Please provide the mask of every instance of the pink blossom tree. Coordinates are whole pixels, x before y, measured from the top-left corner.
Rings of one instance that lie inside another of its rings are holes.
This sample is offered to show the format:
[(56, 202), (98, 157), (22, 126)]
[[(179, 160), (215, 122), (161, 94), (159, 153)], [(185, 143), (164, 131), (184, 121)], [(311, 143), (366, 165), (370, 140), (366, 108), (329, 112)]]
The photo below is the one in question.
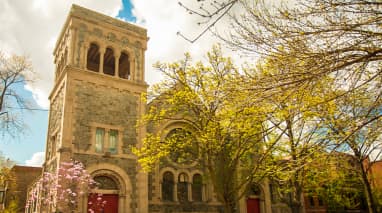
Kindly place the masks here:
[[(26, 208), (30, 208), (32, 203), (40, 202), (44, 209), (47, 208), (51, 210), (48, 212), (74, 212), (78, 206), (79, 199), (82, 195), (93, 193), (97, 186), (97, 184), (86, 170), (81, 162), (72, 160), (71, 162), (62, 162), (59, 167), (58, 170), (52, 173), (48, 172), (43, 173), (42, 177), (37, 182), (34, 187), (30, 192)], [(98, 194), (97, 203), (88, 204), (89, 212), (93, 212), (103, 208), (105, 203), (102, 199), (102, 195)]]

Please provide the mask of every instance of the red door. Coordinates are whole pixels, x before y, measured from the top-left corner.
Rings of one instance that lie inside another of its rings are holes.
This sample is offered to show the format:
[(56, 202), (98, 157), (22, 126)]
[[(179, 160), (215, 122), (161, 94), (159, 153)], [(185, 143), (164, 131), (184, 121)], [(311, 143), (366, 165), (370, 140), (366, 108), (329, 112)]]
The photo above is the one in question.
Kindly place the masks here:
[(260, 213), (260, 203), (258, 198), (247, 198), (247, 213)]
[(114, 194), (104, 194), (99, 196), (96, 194), (90, 194), (88, 198), (88, 213), (90, 209), (93, 210), (94, 213), (118, 213), (118, 195)]

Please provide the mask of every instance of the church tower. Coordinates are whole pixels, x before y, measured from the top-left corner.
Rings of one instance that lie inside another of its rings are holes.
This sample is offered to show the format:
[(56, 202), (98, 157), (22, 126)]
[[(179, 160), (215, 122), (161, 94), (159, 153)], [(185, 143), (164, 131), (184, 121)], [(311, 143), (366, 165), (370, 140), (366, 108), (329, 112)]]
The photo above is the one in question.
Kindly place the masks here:
[[(147, 47), (147, 33), (145, 29), (134, 25), (84, 8), (73, 4), (54, 49), (55, 77), (54, 87), (50, 95), (50, 111), (44, 170), (49, 172), (57, 169), (61, 162), (67, 162), (73, 159), (82, 162), (95, 180), (102, 183), (99, 190), (104, 194), (104, 199), (108, 201), (108, 210), (104, 212), (115, 213), (143, 213), (148, 211), (147, 175), (140, 171), (136, 156), (132, 154), (132, 148), (140, 145), (141, 140), (145, 134), (145, 128), (136, 127), (137, 121), (144, 111), (146, 103), (140, 97), (148, 89), (144, 77), (144, 54)], [(79, 207), (79, 212), (87, 212), (87, 198), (84, 198), (82, 203)]]

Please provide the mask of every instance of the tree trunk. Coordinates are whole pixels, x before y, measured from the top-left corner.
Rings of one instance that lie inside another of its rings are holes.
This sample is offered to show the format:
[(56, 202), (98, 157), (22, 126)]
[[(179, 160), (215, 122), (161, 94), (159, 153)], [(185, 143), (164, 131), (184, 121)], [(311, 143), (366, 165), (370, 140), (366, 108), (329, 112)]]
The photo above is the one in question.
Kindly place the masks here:
[(237, 204), (234, 200), (226, 199), (225, 199), (224, 204), (224, 213), (238, 213), (236, 206), (237, 208)]
[(373, 195), (369, 180), (367, 176), (367, 172), (364, 167), (363, 161), (362, 160), (360, 161), (359, 162), (361, 170), (362, 180), (364, 186), (365, 192), (366, 202), (367, 200), (368, 212), (371, 213), (377, 213), (375, 203), (373, 197)]

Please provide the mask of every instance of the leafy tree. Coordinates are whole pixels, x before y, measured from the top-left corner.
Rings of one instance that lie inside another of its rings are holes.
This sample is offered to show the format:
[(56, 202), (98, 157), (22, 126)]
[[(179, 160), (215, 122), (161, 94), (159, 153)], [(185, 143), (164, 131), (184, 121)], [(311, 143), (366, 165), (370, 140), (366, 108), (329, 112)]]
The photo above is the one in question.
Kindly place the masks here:
[[(191, 66), (190, 57), (186, 54), (185, 60), (180, 62), (167, 64), (158, 63), (154, 66), (165, 76), (165, 80), (153, 87), (149, 97), (151, 102), (142, 124), (149, 125), (152, 133), (147, 135), (140, 150), (137, 151), (140, 163), (147, 168), (151, 167), (171, 153), (184, 151), (185, 146), (189, 150), (196, 150), (197, 157), (193, 159), (206, 169), (207, 175), (211, 181), (219, 199), (224, 205), (224, 213), (237, 212), (238, 201), (245, 193), (250, 184), (260, 182), (268, 171), (263, 167), (263, 163), (270, 152), (271, 146), (265, 147), (262, 133), (264, 128), (263, 124), (266, 106), (258, 105), (248, 90), (241, 90), (242, 75), (234, 66), (230, 58), (223, 57), (220, 48), (216, 46), (207, 54), (209, 65), (204, 65), (201, 61)], [(184, 123), (184, 129), (191, 134), (175, 134), (175, 139), (162, 140), (161, 136), (168, 133), (154, 130), (168, 121), (180, 121)], [(182, 138), (181, 143), (176, 137)]]
[(331, 113), (327, 113), (324, 117), (330, 139), (334, 144), (333, 145), (338, 150), (352, 154), (356, 160), (357, 173), (363, 184), (366, 199), (368, 204), (369, 212), (376, 212), (376, 204), (373, 195), (371, 184), (372, 179), (369, 170), (371, 168), (371, 164), (381, 155), (382, 151), (381, 135), (382, 129), (382, 123), (378, 118), (381, 112), (381, 101), (378, 94), (374, 94), (373, 85), (356, 92), (347, 93), (346, 95), (336, 99), (336, 110)]
[[(268, 108), (266, 124), (269, 131), (266, 135), (267, 140), (274, 144), (272, 155), (267, 163), (274, 170), (269, 175), (273, 185), (273, 193), (277, 193), (280, 201), (288, 205), (293, 213), (304, 212), (303, 205), (303, 194), (305, 190), (305, 185), (308, 178), (310, 164), (315, 161), (321, 158), (325, 152), (327, 141), (323, 133), (323, 125), (319, 118), (325, 108), (325, 112), (333, 110), (333, 102), (327, 102), (326, 99), (332, 92), (331, 84), (334, 79), (328, 78), (324, 78), (314, 84), (303, 82), (293, 90), (282, 87), (269, 93), (263, 93), (263, 101), (259, 104), (265, 104)], [(288, 70), (296, 60), (292, 58), (287, 59), (281, 63), (270, 58), (262, 64), (261, 64), (250, 74), (255, 84), (261, 85), (263, 87), (277, 83), (277, 78), (270, 81), (265, 84), (262, 80), (271, 76), (280, 75)]]
[[(17, 184), (16, 181), (15, 175), (11, 170), (11, 168), (6, 166), (2, 166), (0, 170), (0, 184), (1, 186), (6, 188), (6, 194), (4, 194), (2, 195), (7, 197), (3, 198), (2, 198), (5, 204), (5, 207), (4, 212), (16, 212), (17, 208), (17, 198), (14, 200), (9, 200), (7, 196), (7, 191), (11, 191), (15, 189)], [(4, 162), (9, 164), (9, 159), (8, 159)]]
[[(26, 208), (29, 208), (32, 203), (39, 202), (44, 206), (40, 207), (51, 212), (74, 212), (77, 208), (80, 197), (92, 192), (92, 190), (96, 188), (96, 183), (87, 172), (81, 162), (75, 161), (70, 162), (62, 162), (57, 172), (51, 173), (45, 172), (35, 185), (34, 189), (29, 193), (29, 197)], [(97, 208), (102, 206), (102, 197), (100, 197), (100, 205), (90, 205)], [(97, 210), (95, 209), (90, 209), (89, 211)]]
[(216, 30), (216, 34), (234, 49), (262, 57), (272, 57), (281, 61), (285, 58), (292, 58), (301, 63), (296, 63), (290, 68), (304, 68), (285, 72), (279, 77), (278, 82), (273, 86), (288, 85), (294, 86), (302, 81), (317, 80), (326, 75), (330, 75), (340, 80), (359, 79), (358, 86), (374, 79), (380, 74), (379, 67), (382, 53), (381, 44), (381, 29), (379, 25), (381, 17), (380, 10), (381, 2), (374, 0), (307, 0), (285, 1), (276, 0), (271, 2), (262, 0), (251, 1), (245, 0), (222, 0), (214, 1), (204, 0), (199, 2), (200, 6), (194, 9), (180, 3), (189, 12), (206, 20), (199, 23), (212, 30), (218, 21), (226, 21), (221, 18), (228, 15), (230, 22), (230, 28), (224, 30), (224, 34)]
[(31, 63), (27, 57), (14, 55), (8, 56), (0, 52), (0, 130), (3, 134), (7, 133), (11, 136), (15, 136), (23, 131), (24, 127), (21, 115), (20, 114), (21, 110), (16, 110), (16, 108), (22, 109), (26, 109), (30, 108), (30, 103), (23, 97), (16, 90), (15, 86), (24, 84), (31, 80), (32, 80), (34, 74)]
[[(380, 132), (379, 121), (382, 115), (380, 108), (381, 104), (381, 81), (382, 31), (380, 25), (381, 16), (380, 9), (382, 2), (375, 0), (314, 0), (276, 1), (270, 2), (261, 0), (255, 1), (224, 0), (211, 2), (212, 7), (207, 6), (206, 1), (201, 1), (201, 8), (194, 10), (184, 7), (188, 10), (208, 20), (216, 20), (208, 23), (205, 27), (210, 28), (225, 15), (229, 15), (231, 22), (231, 33), (228, 37), (221, 34), (219, 36), (235, 49), (251, 54), (255, 54), (265, 58), (271, 57), (275, 61), (282, 64), (285, 59), (290, 68), (282, 73), (277, 73), (261, 79), (261, 83), (276, 79), (272, 85), (267, 85), (266, 90), (275, 93), (281, 88), (292, 91), (303, 86), (305, 82), (314, 84), (324, 78), (333, 78), (332, 86), (338, 89), (335, 97), (326, 97), (326, 101), (337, 99), (338, 111), (327, 121), (333, 134), (329, 138), (336, 142), (335, 147), (347, 148), (357, 157), (367, 197), (369, 212), (376, 212), (373, 199), (367, 181), (367, 169), (362, 163), (379, 145), (379, 138)], [(249, 85), (248, 89), (257, 90), (258, 85)], [(239, 7), (240, 15), (235, 14), (234, 6)], [(296, 63), (291, 63), (290, 59), (294, 59)], [(367, 97), (362, 94), (373, 94)]]
[(366, 206), (363, 185), (361, 180), (359, 177), (359, 171), (356, 158), (352, 155), (339, 152), (328, 152), (322, 154), (320, 159), (318, 159), (311, 163), (307, 169), (307, 178), (305, 188), (305, 193), (311, 197), (317, 196), (326, 207), (328, 212), (345, 212), (346, 210), (365, 209)]

